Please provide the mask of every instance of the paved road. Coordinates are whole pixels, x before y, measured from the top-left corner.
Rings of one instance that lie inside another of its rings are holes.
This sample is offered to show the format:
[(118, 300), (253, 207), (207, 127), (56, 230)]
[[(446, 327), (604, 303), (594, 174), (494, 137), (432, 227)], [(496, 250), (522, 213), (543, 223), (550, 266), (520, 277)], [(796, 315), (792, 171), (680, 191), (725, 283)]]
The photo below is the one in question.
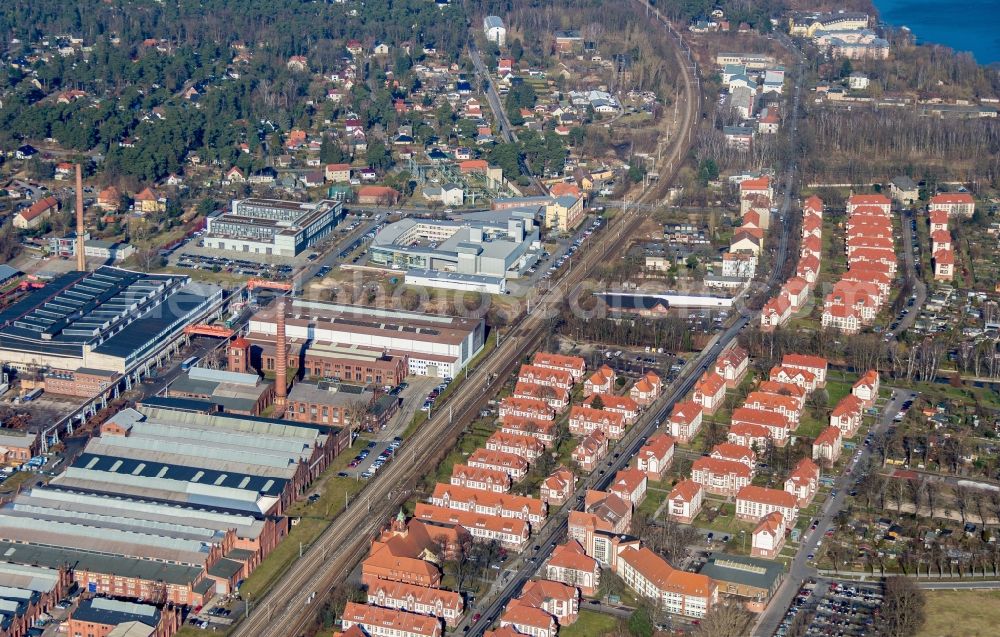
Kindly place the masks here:
[(507, 116), (489, 71), (486, 67), (474, 42), (470, 38), (469, 47), (469, 54), (479, 78), (486, 83), (486, 95), (488, 102), (500, 129), (501, 138), (507, 143), (516, 142), (518, 138)]
[(914, 235), (912, 225), (915, 216), (912, 211), (905, 211), (901, 217), (901, 221), (904, 261), (904, 266), (908, 276), (913, 282), (913, 292), (916, 296), (914, 304), (908, 307), (909, 312), (899, 322), (896, 329), (892, 331), (892, 336), (896, 337), (905, 330), (911, 328), (926, 300), (927, 294), (927, 287), (922, 278), (917, 274), (915, 266), (916, 256), (913, 241)]
[[(506, 143), (518, 142), (518, 137), (507, 115), (488, 69), (483, 62), (481, 56), (476, 47), (474, 41), (470, 39), (469, 44), (469, 53), (477, 74), (486, 83), (486, 95), (488, 103), (500, 128), (501, 137)], [(523, 156), (519, 156), (518, 161), (521, 173), (530, 179), (533, 185), (544, 193), (548, 191), (538, 178), (532, 174), (528, 168)]]
[[(758, 619), (753, 635), (760, 637), (769, 637), (774, 634), (797, 592), (806, 578), (816, 576), (816, 571), (808, 557), (819, 552), (821, 543), (826, 532), (832, 528), (834, 519), (843, 506), (847, 491), (859, 476), (871, 455), (870, 446), (859, 445), (858, 450), (859, 456), (849, 460), (848, 469), (836, 479), (834, 486), (816, 518), (817, 528), (804, 534), (798, 551), (793, 560), (786, 577), (765, 611)], [(890, 400), (883, 406), (879, 420), (871, 430), (870, 434), (879, 434), (888, 429), (894, 416), (905, 401), (914, 398), (917, 393), (894, 389)]]

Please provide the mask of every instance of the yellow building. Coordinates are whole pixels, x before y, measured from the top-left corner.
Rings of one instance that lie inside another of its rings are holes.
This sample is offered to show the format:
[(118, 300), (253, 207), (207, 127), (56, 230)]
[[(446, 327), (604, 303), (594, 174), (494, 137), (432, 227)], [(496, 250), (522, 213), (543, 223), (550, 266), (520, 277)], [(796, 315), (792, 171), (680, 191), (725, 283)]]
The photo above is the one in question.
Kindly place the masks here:
[(163, 197), (148, 187), (135, 196), (134, 201), (135, 210), (144, 214), (152, 214), (166, 212), (167, 199)]
[(545, 214), (545, 228), (565, 232), (573, 230), (579, 225), (584, 216), (583, 198), (565, 195), (554, 199), (546, 205)]

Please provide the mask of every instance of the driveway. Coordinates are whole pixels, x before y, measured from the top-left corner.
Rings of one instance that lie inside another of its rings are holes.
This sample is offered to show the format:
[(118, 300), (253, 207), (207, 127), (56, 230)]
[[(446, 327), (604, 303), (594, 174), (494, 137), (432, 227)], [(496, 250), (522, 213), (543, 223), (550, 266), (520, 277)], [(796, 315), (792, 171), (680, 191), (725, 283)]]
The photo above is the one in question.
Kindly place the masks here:
[[(871, 453), (870, 446), (858, 445), (860, 456), (851, 459), (846, 470), (836, 480), (833, 488), (816, 517), (818, 521), (817, 528), (813, 531), (806, 531), (786, 577), (765, 611), (759, 618), (754, 633), (759, 637), (769, 637), (773, 635), (797, 592), (806, 578), (816, 576), (816, 570), (807, 557), (817, 552), (826, 532), (832, 528), (834, 518), (843, 506), (847, 491), (860, 473), (859, 468), (865, 465)], [(880, 434), (888, 429), (894, 417), (905, 401), (916, 397), (916, 392), (893, 389), (891, 398), (882, 408), (879, 419), (869, 432), (869, 435)]]

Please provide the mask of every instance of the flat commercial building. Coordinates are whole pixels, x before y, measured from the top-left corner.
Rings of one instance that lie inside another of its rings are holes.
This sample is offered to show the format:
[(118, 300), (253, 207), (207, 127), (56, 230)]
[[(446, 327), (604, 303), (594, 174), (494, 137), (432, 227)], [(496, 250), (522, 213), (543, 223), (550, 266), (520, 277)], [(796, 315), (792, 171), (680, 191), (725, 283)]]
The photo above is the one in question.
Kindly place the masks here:
[(708, 577), (718, 585), (718, 593), (739, 598), (752, 610), (756, 612), (762, 611), (780, 584), (784, 574), (784, 567), (780, 562), (738, 555), (719, 553), (714, 553), (709, 556), (707, 563), (700, 569), (699, 573)]
[(154, 275), (109, 267), (102, 267), (90, 273), (74, 271), (61, 276), (41, 288), (32, 290), (18, 301), (0, 311), (0, 360), (19, 368), (33, 366), (69, 370), (85, 368), (123, 373), (181, 334), (183, 328), (199, 318), (222, 299), (222, 289), (218, 286), (192, 283), (186, 276)]
[(476, 292), (488, 294), (504, 294), (507, 290), (505, 277), (500, 277), (433, 270), (414, 269), (408, 270), (405, 276), (405, 283), (409, 285), (443, 289), (450, 289), (465, 292)]
[[(406, 218), (387, 226), (375, 236), (371, 246), (371, 260), (373, 264), (400, 269), (439, 273), (453, 273), (463, 276), (482, 276), (501, 279), (518, 277), (535, 261), (535, 253), (529, 251), (540, 241), (534, 210), (512, 210), (465, 215), (461, 220), (437, 220), (417, 218)], [(456, 279), (454, 287), (458, 287), (460, 279)]]
[[(334, 345), (341, 347), (361, 347), (407, 358), (409, 375), (454, 376), (483, 348), (485, 336), (485, 322), (481, 319), (463, 318), (369, 307), (294, 299), (285, 306), (286, 337), (304, 343)], [(276, 311), (273, 303), (250, 318), (248, 338), (251, 342), (274, 344), (276, 340)]]
[(292, 257), (298, 254), (328, 234), (343, 217), (343, 203), (327, 200), (311, 203), (255, 198), (232, 201), (231, 212), (208, 218), (204, 243), (205, 247), (244, 253)]

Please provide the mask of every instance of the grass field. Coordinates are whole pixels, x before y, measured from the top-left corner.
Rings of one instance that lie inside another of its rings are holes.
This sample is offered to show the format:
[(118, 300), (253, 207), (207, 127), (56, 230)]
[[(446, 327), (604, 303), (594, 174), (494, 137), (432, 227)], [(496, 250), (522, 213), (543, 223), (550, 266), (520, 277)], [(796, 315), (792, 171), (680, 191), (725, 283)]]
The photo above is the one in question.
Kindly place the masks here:
[(578, 617), (577, 621), (570, 625), (559, 629), (559, 633), (560, 637), (600, 637), (613, 631), (618, 623), (617, 618), (592, 611), (586, 610), (581, 610)]
[(923, 629), (914, 637), (984, 637), (997, 634), (1000, 623), (1000, 591), (926, 591), (926, 622)]

